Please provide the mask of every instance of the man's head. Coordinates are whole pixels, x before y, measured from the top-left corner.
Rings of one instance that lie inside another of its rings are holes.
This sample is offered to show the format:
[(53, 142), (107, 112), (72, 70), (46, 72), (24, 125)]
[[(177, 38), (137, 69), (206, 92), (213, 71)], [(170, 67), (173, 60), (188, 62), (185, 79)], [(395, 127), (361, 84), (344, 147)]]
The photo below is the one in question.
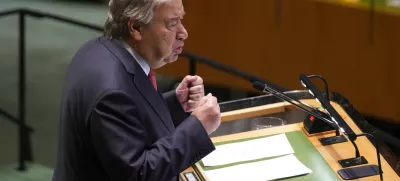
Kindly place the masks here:
[(105, 36), (110, 38), (123, 39), (142, 56), (146, 59), (152, 68), (155, 69), (173, 61), (177, 60), (178, 56), (182, 51), (184, 40), (189, 36), (181, 21), (185, 13), (183, 7), (182, 0), (110, 0), (108, 18), (105, 25)]

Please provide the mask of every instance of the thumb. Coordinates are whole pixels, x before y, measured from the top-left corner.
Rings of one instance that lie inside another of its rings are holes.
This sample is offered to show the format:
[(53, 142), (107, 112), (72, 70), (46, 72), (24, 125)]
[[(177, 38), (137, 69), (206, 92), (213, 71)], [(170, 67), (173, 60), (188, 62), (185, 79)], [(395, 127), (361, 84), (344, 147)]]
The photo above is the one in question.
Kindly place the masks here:
[(204, 96), (199, 102), (198, 106), (201, 106), (207, 102), (212, 96), (212, 94), (210, 93), (208, 94), (206, 95), (208, 96)]
[(187, 76), (186, 78), (188, 82), (191, 82), (189, 83), (196, 81), (198, 78), (198, 76)]
[(181, 83), (181, 87), (184, 88), (185, 88), (189, 87), (190, 83), (194, 82), (199, 78), (196, 76), (191, 76), (189, 75), (185, 77)]

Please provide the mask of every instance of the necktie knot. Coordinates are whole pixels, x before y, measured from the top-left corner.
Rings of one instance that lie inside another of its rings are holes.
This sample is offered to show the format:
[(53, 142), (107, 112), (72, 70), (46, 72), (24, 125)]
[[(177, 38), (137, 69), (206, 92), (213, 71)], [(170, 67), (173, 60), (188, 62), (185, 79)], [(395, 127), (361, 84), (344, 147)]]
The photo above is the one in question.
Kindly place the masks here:
[(155, 89), (157, 90), (157, 85), (156, 78), (152, 69), (151, 68), (148, 76)]

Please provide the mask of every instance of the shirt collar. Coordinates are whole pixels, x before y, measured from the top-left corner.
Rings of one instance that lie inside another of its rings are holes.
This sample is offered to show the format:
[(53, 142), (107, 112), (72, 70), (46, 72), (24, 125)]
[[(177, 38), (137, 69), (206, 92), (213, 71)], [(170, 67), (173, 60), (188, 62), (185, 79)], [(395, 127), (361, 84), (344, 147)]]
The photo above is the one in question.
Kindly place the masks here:
[(141, 67), (147, 76), (148, 75), (149, 75), (150, 70), (150, 66), (149, 65), (143, 57), (138, 54), (135, 50), (128, 45), (125, 41), (121, 40), (122, 43), (125, 47), (130, 53), (138, 63)]

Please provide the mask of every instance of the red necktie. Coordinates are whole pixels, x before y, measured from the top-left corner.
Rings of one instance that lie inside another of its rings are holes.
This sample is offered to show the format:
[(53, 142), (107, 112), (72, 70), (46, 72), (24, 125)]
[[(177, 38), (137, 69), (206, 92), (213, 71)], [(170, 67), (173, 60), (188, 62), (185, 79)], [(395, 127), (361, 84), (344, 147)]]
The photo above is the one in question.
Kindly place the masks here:
[(153, 70), (150, 69), (149, 75), (148, 76), (153, 85), (156, 90), (157, 90), (157, 85), (156, 78), (154, 74)]

